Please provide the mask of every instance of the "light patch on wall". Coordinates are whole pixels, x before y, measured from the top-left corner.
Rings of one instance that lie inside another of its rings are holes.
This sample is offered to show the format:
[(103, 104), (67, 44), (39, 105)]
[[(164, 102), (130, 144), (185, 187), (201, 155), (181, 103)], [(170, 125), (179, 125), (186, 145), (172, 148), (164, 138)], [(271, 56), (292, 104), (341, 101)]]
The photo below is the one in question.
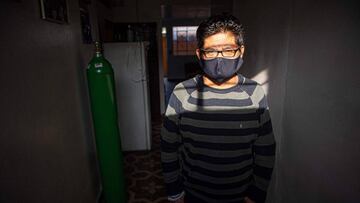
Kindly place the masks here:
[(251, 79), (255, 81), (261, 85), (265, 92), (265, 94), (268, 94), (269, 85), (268, 82), (268, 68), (266, 68), (253, 77)]
[(162, 35), (166, 35), (167, 33), (166, 27), (162, 27), (162, 32), (161, 30)]

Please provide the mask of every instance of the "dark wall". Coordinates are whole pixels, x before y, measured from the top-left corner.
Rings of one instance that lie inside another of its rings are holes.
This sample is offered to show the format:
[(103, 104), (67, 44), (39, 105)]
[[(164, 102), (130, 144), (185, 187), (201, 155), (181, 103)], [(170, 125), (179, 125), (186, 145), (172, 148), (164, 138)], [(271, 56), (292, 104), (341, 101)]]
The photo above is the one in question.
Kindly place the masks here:
[(360, 82), (359, 78), (360, 72), (360, 13), (359, 4), (355, 1), (333, 1), (324, 2), (316, 1), (303, 1), (293, 2), (292, 20), (290, 34), (289, 57), (284, 115), (284, 134), (283, 153), (284, 163), (283, 167), (282, 182), (285, 194), (283, 199), (287, 202), (301, 202), (296, 197), (290, 194), (298, 193), (304, 202), (359, 202), (360, 194), (360, 162), (354, 160), (360, 160), (360, 127), (357, 121), (360, 110)]
[(59, 24), (47, 21), (41, 19), (39, 1), (9, 1), (1, 1), (0, 12), (2, 26), (0, 34), (1, 41), (0, 50), (1, 71), (0, 76), (0, 196), (0, 202), (8, 203), (19, 202), (41, 202), (64, 203), (95, 202), (98, 188), (97, 181), (96, 165), (90, 163), (95, 160), (89, 118), (84, 75), (85, 64), (81, 62), (80, 16), (77, 1), (68, 1), (70, 24)]
[(274, 120), (277, 143), (277, 158), (275, 171), (267, 202), (285, 203), (320, 202), (359, 202), (360, 196), (360, 146), (360, 128), (357, 122), (360, 111), (360, 68), (360, 11), (359, 3), (351, 0), (343, 1), (338, 0), (322, 1), (293, 1), (277, 0), (269, 2), (262, 0), (256, 1), (243, 1), (234, 3), (234, 12), (243, 22), (247, 32), (247, 50), (243, 73), (251, 78), (266, 69), (269, 81), (269, 89), (268, 94), (270, 102), (271, 114)]

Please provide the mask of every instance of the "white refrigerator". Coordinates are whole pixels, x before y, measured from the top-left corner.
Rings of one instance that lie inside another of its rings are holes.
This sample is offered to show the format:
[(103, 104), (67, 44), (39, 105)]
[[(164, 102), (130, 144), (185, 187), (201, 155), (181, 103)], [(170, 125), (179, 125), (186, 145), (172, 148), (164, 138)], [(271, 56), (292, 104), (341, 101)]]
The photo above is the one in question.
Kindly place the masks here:
[(111, 63), (114, 71), (116, 93), (118, 110), (120, 135), (122, 144), (122, 151), (151, 150), (151, 121), (148, 72), (147, 61), (147, 52), (148, 42), (132, 42), (130, 43), (104, 43), (103, 46), (105, 58)]

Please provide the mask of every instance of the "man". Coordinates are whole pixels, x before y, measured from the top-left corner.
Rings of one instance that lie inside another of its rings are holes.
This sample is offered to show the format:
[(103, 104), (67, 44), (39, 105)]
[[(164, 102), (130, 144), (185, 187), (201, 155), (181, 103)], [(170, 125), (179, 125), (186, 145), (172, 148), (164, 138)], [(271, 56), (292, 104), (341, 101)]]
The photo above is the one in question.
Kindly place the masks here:
[(261, 203), (265, 201), (267, 188), (271, 177), (275, 156), (275, 142), (266, 97), (261, 86), (237, 73), (242, 63), (245, 49), (243, 39), (243, 31), (241, 25), (235, 17), (223, 14), (211, 17), (199, 25), (196, 35), (198, 42), (197, 56), (204, 73), (177, 85), (171, 95), (165, 116), (161, 136), (161, 156), (163, 168), (163, 173), (169, 200), (178, 203), (244, 202), (249, 203)]

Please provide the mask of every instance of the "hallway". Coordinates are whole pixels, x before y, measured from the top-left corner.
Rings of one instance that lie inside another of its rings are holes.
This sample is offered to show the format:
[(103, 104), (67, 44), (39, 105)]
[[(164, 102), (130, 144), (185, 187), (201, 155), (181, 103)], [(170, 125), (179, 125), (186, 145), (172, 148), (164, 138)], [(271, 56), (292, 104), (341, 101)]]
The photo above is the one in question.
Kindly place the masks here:
[[(324, 1), (302, 0), (274, 0), (270, 1), (234, 0), (74, 0), (5, 0), (0, 3), (0, 14), (2, 24), (0, 54), (1, 67), (0, 84), (0, 203), (100, 203), (101, 185), (96, 144), (87, 77), (88, 63), (94, 55), (94, 42), (128, 44), (150, 41), (149, 55), (142, 55), (148, 62), (148, 72), (130, 63), (132, 72), (117, 76), (131, 76), (132, 83), (144, 88), (148, 78), (150, 91), (147, 100), (151, 106), (152, 120), (160, 119), (165, 111), (164, 77), (173, 84), (185, 80), (198, 63), (195, 50), (188, 50), (192, 55), (174, 55), (174, 48), (179, 38), (173, 36), (186, 36), (175, 27), (197, 27), (203, 19), (217, 13), (228, 12), (239, 18), (245, 31), (245, 46), (244, 63), (239, 72), (243, 75), (265, 86), (277, 145), (275, 168), (266, 203), (358, 203), (360, 198), (360, 126), (358, 121), (360, 113), (360, 0), (332, 0)], [(126, 182), (129, 203), (168, 203), (162, 178), (159, 147), (161, 121), (152, 124), (152, 151), (124, 152)], [(135, 102), (147, 94), (127, 89), (121, 93), (135, 93), (136, 98), (132, 100), (126, 95), (125, 99), (117, 101), (130, 112), (121, 114), (124, 119), (121, 123), (120, 130), (144, 129), (148, 130), (151, 124), (137, 120), (130, 125), (129, 119), (140, 107)], [(138, 133), (123, 133), (133, 141), (150, 143), (150, 139), (133, 139)], [(125, 59), (136, 54), (118, 54), (117, 58)], [(124, 80), (119, 79), (116, 87), (124, 87)], [(44, 8), (45, 2), (58, 2), (52, 6)], [(194, 37), (182, 37), (190, 42), (194, 43)], [(139, 113), (137, 118), (145, 118), (144, 114)], [(128, 108), (124, 103), (132, 104)], [(139, 125), (146, 123), (146, 128)]]
[(152, 151), (148, 151), (124, 152), (126, 184), (127, 186), (128, 203), (169, 203), (165, 195), (165, 190), (163, 181), (162, 176), (162, 172), (160, 160), (160, 135), (161, 123), (153, 123), (152, 130)]

